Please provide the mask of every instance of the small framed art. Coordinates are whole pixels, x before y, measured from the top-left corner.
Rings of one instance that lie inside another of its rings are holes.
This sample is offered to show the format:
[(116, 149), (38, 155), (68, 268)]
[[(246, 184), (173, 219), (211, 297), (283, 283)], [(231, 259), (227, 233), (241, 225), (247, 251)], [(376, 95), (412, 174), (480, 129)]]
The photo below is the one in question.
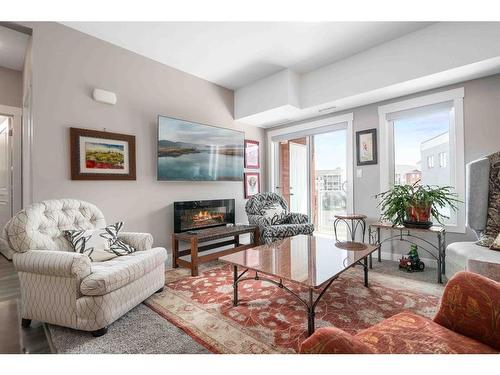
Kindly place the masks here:
[(245, 168), (253, 169), (257, 169), (260, 167), (259, 158), (260, 157), (259, 142), (251, 140), (244, 140), (244, 147), (245, 151), (244, 164)]
[(245, 199), (247, 199), (254, 195), (260, 193), (260, 173), (244, 173), (244, 187)]
[(71, 170), (71, 180), (136, 180), (135, 142), (135, 136), (94, 130), (75, 128), (70, 128)]
[(374, 129), (370, 129), (356, 132), (357, 166), (377, 164), (377, 130), (375, 127)]

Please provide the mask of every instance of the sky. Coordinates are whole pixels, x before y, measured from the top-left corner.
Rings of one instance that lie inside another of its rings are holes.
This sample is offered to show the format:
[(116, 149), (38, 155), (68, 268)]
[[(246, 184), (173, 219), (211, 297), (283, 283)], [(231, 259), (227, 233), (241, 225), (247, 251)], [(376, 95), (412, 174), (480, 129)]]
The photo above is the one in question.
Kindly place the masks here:
[(395, 165), (416, 165), (420, 160), (420, 144), (424, 141), (434, 137), (443, 133), (449, 131), (449, 111), (443, 110), (441, 111), (432, 113), (424, 116), (420, 115), (419, 117), (400, 119), (394, 121)]
[(346, 169), (346, 129), (315, 135), (314, 138), (315, 156), (316, 170), (330, 170), (339, 167)]
[(176, 142), (183, 142), (210, 145), (217, 145), (221, 146), (231, 144), (241, 144), (243, 147), (244, 133), (228, 129), (220, 128), (212, 126), (199, 124), (167, 117), (159, 116), (159, 140), (168, 140)]

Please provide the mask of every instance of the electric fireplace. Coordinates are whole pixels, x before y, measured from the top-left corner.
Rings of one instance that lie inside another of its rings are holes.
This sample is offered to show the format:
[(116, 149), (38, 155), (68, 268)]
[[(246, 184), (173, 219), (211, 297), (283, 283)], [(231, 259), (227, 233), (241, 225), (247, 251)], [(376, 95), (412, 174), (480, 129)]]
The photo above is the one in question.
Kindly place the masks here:
[(210, 200), (194, 201), (174, 202), (174, 232), (177, 233), (193, 230), (222, 226), (235, 223), (235, 199), (226, 199), (224, 200)]

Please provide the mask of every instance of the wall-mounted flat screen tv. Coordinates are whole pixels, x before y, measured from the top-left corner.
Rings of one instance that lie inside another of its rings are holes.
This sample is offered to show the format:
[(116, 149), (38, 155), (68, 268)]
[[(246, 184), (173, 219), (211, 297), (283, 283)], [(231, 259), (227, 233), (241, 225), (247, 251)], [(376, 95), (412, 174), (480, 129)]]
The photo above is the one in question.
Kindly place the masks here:
[(158, 116), (158, 142), (157, 151), (158, 155), (157, 166), (157, 179), (161, 181), (242, 181), (243, 177), (244, 151), (244, 132), (181, 120), (164, 116)]

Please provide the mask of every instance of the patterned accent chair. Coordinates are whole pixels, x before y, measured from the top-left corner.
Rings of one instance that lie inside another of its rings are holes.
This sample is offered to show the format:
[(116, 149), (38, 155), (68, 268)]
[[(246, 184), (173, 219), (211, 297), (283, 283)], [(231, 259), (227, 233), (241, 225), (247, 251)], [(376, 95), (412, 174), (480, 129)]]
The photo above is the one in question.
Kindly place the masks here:
[(95, 337), (107, 333), (107, 326), (154, 293), (162, 289), (165, 281), (164, 271), (167, 254), (166, 250), (160, 247), (152, 248), (153, 240), (151, 234), (126, 232), (119, 234), (119, 238), (137, 249), (134, 253), (102, 262), (91, 262), (87, 255), (74, 252), (63, 234), (63, 230), (104, 228), (106, 224), (103, 214), (95, 205), (74, 199), (63, 199), (59, 200), (49, 200), (34, 204), (16, 214), (7, 224), (3, 232), (4, 246), (8, 246), (13, 253), (13, 261), (20, 280), (22, 305), (22, 323), (25, 328), (34, 320), (91, 332)]
[(404, 312), (393, 316), (353, 336), (339, 329), (332, 327), (318, 329), (315, 333), (303, 342), (300, 348), (300, 353), (358, 354), (379, 353), (390, 354), (463, 353), (498, 353), (500, 349), (500, 283), (471, 272), (461, 271), (449, 280), (441, 299), (439, 309), (433, 320), (428, 319), (410, 312)]
[[(272, 192), (260, 193), (253, 196), (248, 200), (245, 207), (249, 223), (259, 227), (261, 242), (268, 243), (280, 239), (297, 235), (302, 234), (308, 235), (314, 233), (314, 225), (308, 222), (308, 216), (300, 213), (290, 213), (286, 201), (279, 195)], [(285, 213), (278, 222), (274, 222), (265, 216), (265, 211), (270, 208), (279, 204)]]

